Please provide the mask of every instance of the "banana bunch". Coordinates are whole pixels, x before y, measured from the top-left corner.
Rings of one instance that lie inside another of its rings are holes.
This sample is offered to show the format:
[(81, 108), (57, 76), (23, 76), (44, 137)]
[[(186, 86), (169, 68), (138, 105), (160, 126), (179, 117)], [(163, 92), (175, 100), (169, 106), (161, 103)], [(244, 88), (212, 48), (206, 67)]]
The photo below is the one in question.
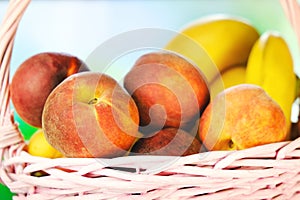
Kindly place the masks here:
[[(245, 82), (258, 85), (262, 87), (281, 107), (284, 113), (286, 118), (286, 122), (291, 125), (291, 119), (292, 105), (296, 98), (296, 75), (294, 71), (293, 59), (291, 53), (287, 44), (283, 37), (279, 34), (275, 32), (268, 31), (268, 32), (263, 33), (254, 45), (249, 56), (246, 72)], [(290, 131), (290, 125), (288, 129), (287, 131)]]
[(221, 91), (232, 86), (240, 84), (245, 83), (246, 75), (246, 65), (237, 65), (232, 67), (231, 67), (221, 72), (220, 76), (217, 76), (214, 80), (210, 82), (209, 86), (211, 93), (211, 98), (214, 99), (215, 95), (216, 95)]
[(227, 69), (239, 65), (246, 65), (250, 51), (255, 42), (259, 37), (258, 31), (250, 23), (243, 19), (225, 15), (210, 15), (188, 25), (166, 45), (165, 49), (177, 52), (193, 61), (201, 70), (206, 75), (208, 83), (210, 83), (215, 79), (223, 72)]
[[(259, 85), (280, 105), (286, 117), (288, 124), (291, 124), (291, 117), (292, 105), (296, 98), (296, 75), (295, 75), (292, 56), (287, 44), (282, 36), (277, 33), (269, 31), (260, 35), (253, 25), (243, 19), (222, 15), (213, 15), (201, 19), (187, 26), (164, 47), (168, 50), (174, 51), (188, 58), (196, 64), (206, 76), (210, 89), (212, 99), (222, 90), (231, 86), (243, 83), (249, 83)], [(289, 126), (287, 131), (291, 130)]]

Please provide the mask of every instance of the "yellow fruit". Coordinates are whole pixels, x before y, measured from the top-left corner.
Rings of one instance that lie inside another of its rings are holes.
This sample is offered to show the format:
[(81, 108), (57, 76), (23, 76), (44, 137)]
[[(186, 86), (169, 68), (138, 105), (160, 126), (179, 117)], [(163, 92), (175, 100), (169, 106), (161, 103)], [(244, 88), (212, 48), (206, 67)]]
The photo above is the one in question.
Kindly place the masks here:
[(213, 80), (209, 85), (210, 91), (212, 91), (211, 93), (212, 99), (222, 90), (221, 86), (222, 87), (225, 89), (239, 84), (245, 83), (246, 71), (246, 66), (241, 65), (237, 65), (239, 66), (236, 66), (229, 68), (221, 73), (221, 78)]
[(224, 83), (224, 87), (225, 89), (230, 87), (236, 85), (240, 84), (245, 83), (246, 69), (246, 67), (244, 66), (236, 66), (231, 68), (227, 70), (225, 70), (222, 74), (222, 78)]
[(40, 129), (36, 131), (31, 137), (28, 144), (28, 153), (34, 156), (37, 156), (49, 158), (57, 158), (62, 157), (62, 155), (59, 151), (54, 148), (49, 144), (44, 136), (42, 129)]
[(247, 66), (246, 73), (246, 83), (256, 84), (262, 87), (280, 106), (284, 112), (287, 123), (289, 126), (287, 131), (289, 132), (291, 123), (291, 115), (292, 105), (295, 100), (296, 96), (296, 76), (294, 70), (293, 59), (291, 53), (287, 44), (285, 40), (282, 36), (275, 32), (268, 31), (261, 35), (253, 47), (250, 54)]
[[(191, 24), (186, 27), (166, 45), (166, 49), (179, 53), (195, 62), (205, 74), (210, 83), (218, 74), (218, 73), (223, 71), (230, 67), (238, 65), (246, 65), (250, 51), (255, 41), (259, 38), (259, 34), (255, 28), (248, 22), (243, 19), (224, 15), (215, 15), (211, 16), (205, 17)], [(214, 67), (208, 60), (207, 55), (208, 54), (215, 65)], [(200, 49), (203, 47), (204, 51)]]

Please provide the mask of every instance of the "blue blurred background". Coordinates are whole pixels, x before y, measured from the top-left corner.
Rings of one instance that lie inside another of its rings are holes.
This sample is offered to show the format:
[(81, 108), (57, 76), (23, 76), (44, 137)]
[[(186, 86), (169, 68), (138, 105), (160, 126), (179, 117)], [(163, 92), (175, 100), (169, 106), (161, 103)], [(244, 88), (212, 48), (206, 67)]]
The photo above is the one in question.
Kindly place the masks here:
[[(33, 0), (29, 6), (19, 26), (15, 41), (11, 64), (11, 73), (13, 74), (17, 67), (26, 59), (34, 54), (47, 51), (64, 52), (72, 54), (84, 60), (85, 60), (96, 47), (110, 38), (118, 34), (140, 28), (158, 28), (178, 31), (189, 23), (203, 16), (220, 13), (242, 17), (250, 21), (257, 29), (261, 33), (268, 30), (275, 30), (281, 33), (288, 43), (293, 55), (296, 68), (295, 69), (296, 73), (300, 76), (300, 53), (296, 37), (288, 21), (278, 0), (178, 0), (174, 1), (166, 0), (156, 0), (152, 1), (148, 0), (120, 0), (104, 1), (87, 0), (43, 1)], [(16, 114), (16, 118), (20, 124), (20, 128), (26, 139), (29, 139), (31, 135), (36, 129), (26, 124)], [(0, 200), (11, 199), (13, 194), (4, 186), (0, 185)], [(0, 1), (0, 19), (1, 21), (8, 5), (8, 1)]]

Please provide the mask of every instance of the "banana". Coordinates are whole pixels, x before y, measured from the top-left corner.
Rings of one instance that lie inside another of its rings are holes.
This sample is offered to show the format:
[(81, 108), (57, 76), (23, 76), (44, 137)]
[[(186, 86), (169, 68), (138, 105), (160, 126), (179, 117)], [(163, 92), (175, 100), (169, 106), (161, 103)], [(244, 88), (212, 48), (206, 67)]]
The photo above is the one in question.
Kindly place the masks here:
[(272, 31), (268, 31), (263, 33), (254, 45), (249, 56), (246, 72), (246, 83), (256, 84), (260, 86), (279, 104), (283, 111), (285, 115), (288, 125), (287, 129), (287, 133), (289, 133), (291, 126), (291, 117), (292, 105), (295, 100), (296, 96), (296, 75), (294, 71), (294, 67), (293, 60), (290, 50), (285, 40), (279, 33)]
[[(246, 73), (246, 66), (242, 65), (238, 65), (229, 68), (222, 72), (221, 71), (221, 75), (219, 79), (214, 79), (209, 85), (211, 96), (212, 100), (222, 89), (230, 88), (229, 87), (240, 84), (245, 83)], [(223, 86), (222, 84), (223, 82)]]
[(177, 35), (166, 44), (165, 49), (176, 52), (188, 58), (196, 64), (206, 76), (208, 82), (210, 82), (221, 72), (232, 66), (241, 65), (246, 65), (252, 46), (259, 37), (258, 31), (247, 21), (243, 19), (226, 15), (209, 15), (198, 20), (188, 25)]
[(224, 87), (225, 89), (230, 87), (236, 85), (240, 84), (245, 83), (246, 70), (246, 66), (241, 65), (239, 66), (235, 66), (226, 70), (222, 73), (222, 78), (224, 83)]

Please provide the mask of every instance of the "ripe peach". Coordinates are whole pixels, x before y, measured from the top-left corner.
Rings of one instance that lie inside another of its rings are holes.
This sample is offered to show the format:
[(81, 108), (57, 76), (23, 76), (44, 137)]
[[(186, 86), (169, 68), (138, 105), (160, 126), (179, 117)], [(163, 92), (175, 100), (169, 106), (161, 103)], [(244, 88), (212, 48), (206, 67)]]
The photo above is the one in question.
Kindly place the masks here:
[(45, 104), (42, 119), (42, 123), (46, 139), (51, 145), (62, 153), (65, 157), (113, 157), (125, 155), (136, 140), (138, 136), (138, 129), (139, 119), (138, 110), (135, 103), (129, 94), (111, 77), (104, 74), (92, 72), (82, 72), (71, 76), (66, 79), (51, 92)]
[(23, 120), (29, 124), (36, 127), (42, 127), (42, 120), (41, 120), (43, 108), (46, 100), (51, 91), (61, 82), (67, 77), (75, 73), (88, 70), (87, 66), (81, 60), (76, 57), (66, 54), (50, 52), (46, 52), (44, 53), (40, 53), (33, 56), (24, 61), (18, 68), (13, 76), (10, 88), (12, 101), (16, 111)]
[(198, 133), (201, 140), (208, 150), (230, 150), (243, 149), (251, 147), (285, 140), (286, 136), (286, 121), (282, 109), (261, 87), (249, 84), (240, 84), (226, 89), (217, 95), (215, 99), (208, 105), (200, 119)]
[(192, 121), (199, 118), (200, 112), (205, 108), (209, 101), (210, 97), (205, 77), (199, 69), (184, 58), (174, 53), (168, 52), (153, 52), (141, 56), (136, 62), (131, 70), (126, 75), (124, 81), (124, 86), (134, 99), (138, 107), (140, 116), (141, 126), (155, 127), (159, 129), (163, 127), (168, 127), (183, 128)]
[(199, 140), (187, 132), (183, 130), (175, 128), (166, 128), (151, 134), (151, 136), (149, 137), (139, 139), (134, 145), (131, 150), (132, 154), (158, 155), (173, 156), (185, 156), (193, 154), (199, 153), (201, 148), (201, 144)]

